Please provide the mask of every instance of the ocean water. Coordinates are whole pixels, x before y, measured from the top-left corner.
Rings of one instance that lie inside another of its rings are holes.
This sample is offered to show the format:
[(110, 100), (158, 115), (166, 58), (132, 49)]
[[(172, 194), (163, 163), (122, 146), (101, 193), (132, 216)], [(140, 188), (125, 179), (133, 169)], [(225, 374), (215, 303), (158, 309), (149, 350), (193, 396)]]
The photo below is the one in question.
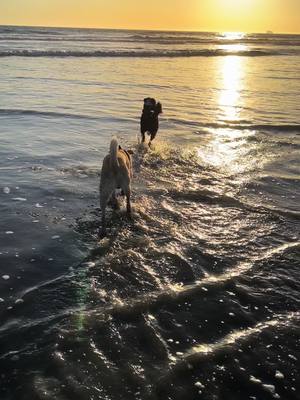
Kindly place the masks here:
[[(0, 400), (97, 400), (168, 400), (240, 400), (299, 399), (300, 377), (299, 167), (300, 129), (300, 36), (294, 35), (155, 32), (12, 27), (0, 28), (0, 244)], [(98, 185), (102, 159), (106, 155), (113, 135), (134, 152), (133, 221), (128, 221), (124, 212), (108, 213), (108, 237), (100, 241), (98, 235), (100, 224)], [(143, 98), (149, 96), (161, 100), (163, 107), (158, 135), (151, 150), (139, 146), (139, 121)]]

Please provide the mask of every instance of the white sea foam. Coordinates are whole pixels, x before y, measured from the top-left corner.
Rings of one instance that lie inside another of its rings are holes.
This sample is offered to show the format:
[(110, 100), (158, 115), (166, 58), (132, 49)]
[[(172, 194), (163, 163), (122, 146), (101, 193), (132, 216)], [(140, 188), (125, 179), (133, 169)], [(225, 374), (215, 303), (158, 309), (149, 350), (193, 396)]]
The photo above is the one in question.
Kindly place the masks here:
[(24, 201), (27, 201), (27, 199), (22, 197), (14, 197), (16, 198), (12, 198), (12, 200), (17, 201), (22, 201), (20, 202)]

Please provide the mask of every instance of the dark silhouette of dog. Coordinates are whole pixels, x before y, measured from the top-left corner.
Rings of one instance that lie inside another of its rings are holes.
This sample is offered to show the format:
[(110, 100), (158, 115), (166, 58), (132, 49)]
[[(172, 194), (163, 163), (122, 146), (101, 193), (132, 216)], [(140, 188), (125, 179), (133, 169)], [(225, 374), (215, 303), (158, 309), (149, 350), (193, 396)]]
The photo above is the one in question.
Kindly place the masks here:
[(142, 141), (144, 144), (145, 140), (145, 135), (146, 133), (150, 136), (149, 147), (156, 136), (159, 126), (159, 121), (158, 117), (162, 112), (162, 106), (160, 102), (158, 102), (153, 98), (148, 97), (144, 99), (144, 104), (140, 121), (140, 126)]

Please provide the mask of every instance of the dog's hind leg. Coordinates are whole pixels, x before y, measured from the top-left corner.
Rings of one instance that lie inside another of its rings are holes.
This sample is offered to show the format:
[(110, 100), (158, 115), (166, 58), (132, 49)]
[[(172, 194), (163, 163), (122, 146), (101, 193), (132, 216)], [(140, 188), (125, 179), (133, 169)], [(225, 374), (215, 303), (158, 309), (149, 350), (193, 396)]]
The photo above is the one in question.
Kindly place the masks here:
[(127, 214), (130, 218), (131, 216), (131, 192), (130, 185), (129, 185), (125, 187), (123, 187), (124, 194), (125, 192), (126, 200), (126, 208)]
[(100, 198), (101, 218), (101, 232), (100, 234), (103, 238), (106, 234), (106, 207), (109, 199), (114, 189), (114, 186), (108, 186), (110, 187), (102, 188), (100, 186)]
[(151, 132), (150, 140), (148, 144), (149, 146), (150, 148), (152, 143), (152, 142), (155, 138), (157, 133), (157, 131), (153, 131), (155, 132)]
[(157, 134), (157, 129), (156, 131), (152, 131), (150, 137), (150, 141), (154, 140)]
[(102, 237), (106, 236), (106, 206), (107, 200), (103, 198), (103, 195), (101, 200), (100, 198), (101, 217), (101, 227), (100, 236)]

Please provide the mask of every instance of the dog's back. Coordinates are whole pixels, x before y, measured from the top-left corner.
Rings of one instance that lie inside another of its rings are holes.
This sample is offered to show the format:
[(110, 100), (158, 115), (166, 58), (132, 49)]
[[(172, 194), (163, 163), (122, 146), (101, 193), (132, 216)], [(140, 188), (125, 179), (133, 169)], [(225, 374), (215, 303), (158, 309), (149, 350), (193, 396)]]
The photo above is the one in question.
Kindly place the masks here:
[(109, 154), (104, 158), (101, 173), (101, 181), (102, 183), (109, 180), (115, 183), (117, 187), (121, 186), (122, 180), (128, 176), (130, 180), (132, 174), (131, 159), (130, 155), (124, 150), (120, 147), (116, 138), (111, 139)]

